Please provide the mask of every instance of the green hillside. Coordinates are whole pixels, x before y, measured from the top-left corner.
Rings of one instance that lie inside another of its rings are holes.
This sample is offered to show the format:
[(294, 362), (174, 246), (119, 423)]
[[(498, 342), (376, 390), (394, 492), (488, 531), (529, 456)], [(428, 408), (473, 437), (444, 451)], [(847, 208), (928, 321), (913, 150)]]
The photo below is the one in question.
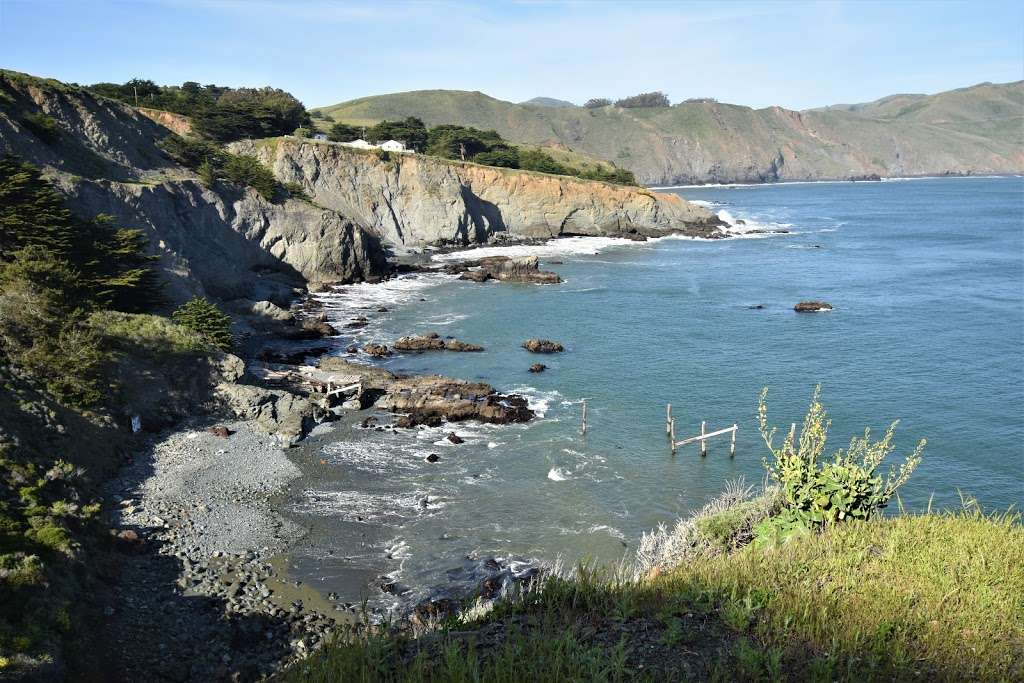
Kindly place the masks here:
[(452, 123), (497, 130), (503, 137), (518, 142), (542, 145), (557, 143), (580, 153), (608, 160), (635, 172), (640, 181), (650, 184), (700, 182), (841, 179), (876, 174), (882, 176), (1012, 173), (1024, 171), (1024, 81), (1006, 84), (982, 84), (932, 95), (895, 95), (873, 102), (797, 112), (776, 107), (757, 109), (708, 101), (690, 101), (667, 107), (624, 109), (612, 106), (600, 108), (533, 106), (502, 101), (478, 92), (443, 90), (419, 91), (362, 98), (320, 109), (333, 120), (366, 125), (385, 119), (419, 116), (429, 125)]

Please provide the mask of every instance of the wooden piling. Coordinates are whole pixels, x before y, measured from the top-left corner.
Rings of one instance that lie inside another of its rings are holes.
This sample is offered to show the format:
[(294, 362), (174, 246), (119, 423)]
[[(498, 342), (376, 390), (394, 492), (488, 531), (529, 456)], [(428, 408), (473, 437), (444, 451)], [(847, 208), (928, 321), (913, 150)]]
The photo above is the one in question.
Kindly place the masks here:
[(731, 458), (735, 456), (736, 448), (736, 436), (738, 429), (738, 425), (734, 423), (731, 437), (730, 456)]
[(701, 429), (700, 433), (701, 437), (700, 442), (700, 455), (704, 458), (707, 454), (707, 440), (704, 438), (706, 433), (706, 421), (701, 421)]

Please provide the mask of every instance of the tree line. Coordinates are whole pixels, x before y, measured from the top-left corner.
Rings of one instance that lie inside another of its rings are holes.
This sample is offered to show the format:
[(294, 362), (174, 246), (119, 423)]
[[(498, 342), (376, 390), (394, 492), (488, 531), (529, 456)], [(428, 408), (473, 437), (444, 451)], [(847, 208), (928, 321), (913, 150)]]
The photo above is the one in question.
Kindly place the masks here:
[(382, 121), (371, 127), (358, 127), (339, 122), (332, 125), (328, 132), (328, 139), (338, 142), (349, 142), (360, 138), (376, 144), (391, 139), (401, 141), (408, 147), (422, 153), (448, 159), (470, 161), (484, 165), (534, 171), (630, 185), (637, 184), (633, 173), (624, 169), (599, 167), (583, 168), (560, 162), (550, 155), (540, 150), (520, 148), (503, 139), (497, 131), (457, 125), (445, 124), (429, 128), (418, 117), (408, 117), (400, 121)]
[(148, 79), (133, 79), (122, 84), (98, 83), (85, 87), (89, 92), (138, 106), (144, 106), (189, 116), (195, 131), (211, 139), (224, 143), (245, 138), (260, 138), (290, 134), (297, 128), (311, 125), (310, 117), (303, 104), (290, 93), (274, 88), (233, 88), (188, 81), (179, 86), (161, 86)]

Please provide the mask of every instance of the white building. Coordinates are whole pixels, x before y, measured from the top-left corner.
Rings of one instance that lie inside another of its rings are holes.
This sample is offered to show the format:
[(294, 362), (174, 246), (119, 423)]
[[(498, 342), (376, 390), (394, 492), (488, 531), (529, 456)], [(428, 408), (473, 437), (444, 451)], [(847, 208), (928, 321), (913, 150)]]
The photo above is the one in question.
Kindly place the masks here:
[(362, 139), (358, 139), (350, 142), (345, 142), (339, 143), (345, 146), (361, 149), (375, 149), (377, 145), (374, 145)]
[(380, 144), (378, 147), (384, 151), (402, 153), (407, 152), (405, 145), (401, 142), (394, 140), (389, 140)]
[(379, 144), (372, 144), (362, 139), (358, 139), (350, 142), (344, 142), (338, 143), (344, 146), (360, 149), (378, 149), (389, 152), (402, 153), (413, 153), (413, 150), (406, 148), (405, 144), (399, 141), (393, 140), (389, 140)]

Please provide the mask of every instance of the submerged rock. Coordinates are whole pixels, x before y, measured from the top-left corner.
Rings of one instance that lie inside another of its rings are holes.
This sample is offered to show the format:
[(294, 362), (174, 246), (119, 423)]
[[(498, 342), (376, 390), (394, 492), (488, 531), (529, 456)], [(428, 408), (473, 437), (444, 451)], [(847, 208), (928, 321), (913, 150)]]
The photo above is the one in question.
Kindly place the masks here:
[(828, 311), (833, 310), (833, 306), (827, 302), (814, 300), (810, 300), (808, 301), (802, 301), (794, 306), (794, 311), (799, 312), (811, 312)]
[(522, 344), (523, 348), (532, 353), (553, 353), (564, 352), (564, 347), (559, 343), (554, 341), (543, 339), (536, 338), (528, 340)]
[(533, 373), (537, 373), (544, 372), (547, 368), (546, 364), (538, 363), (534, 363), (529, 367), (529, 372)]

